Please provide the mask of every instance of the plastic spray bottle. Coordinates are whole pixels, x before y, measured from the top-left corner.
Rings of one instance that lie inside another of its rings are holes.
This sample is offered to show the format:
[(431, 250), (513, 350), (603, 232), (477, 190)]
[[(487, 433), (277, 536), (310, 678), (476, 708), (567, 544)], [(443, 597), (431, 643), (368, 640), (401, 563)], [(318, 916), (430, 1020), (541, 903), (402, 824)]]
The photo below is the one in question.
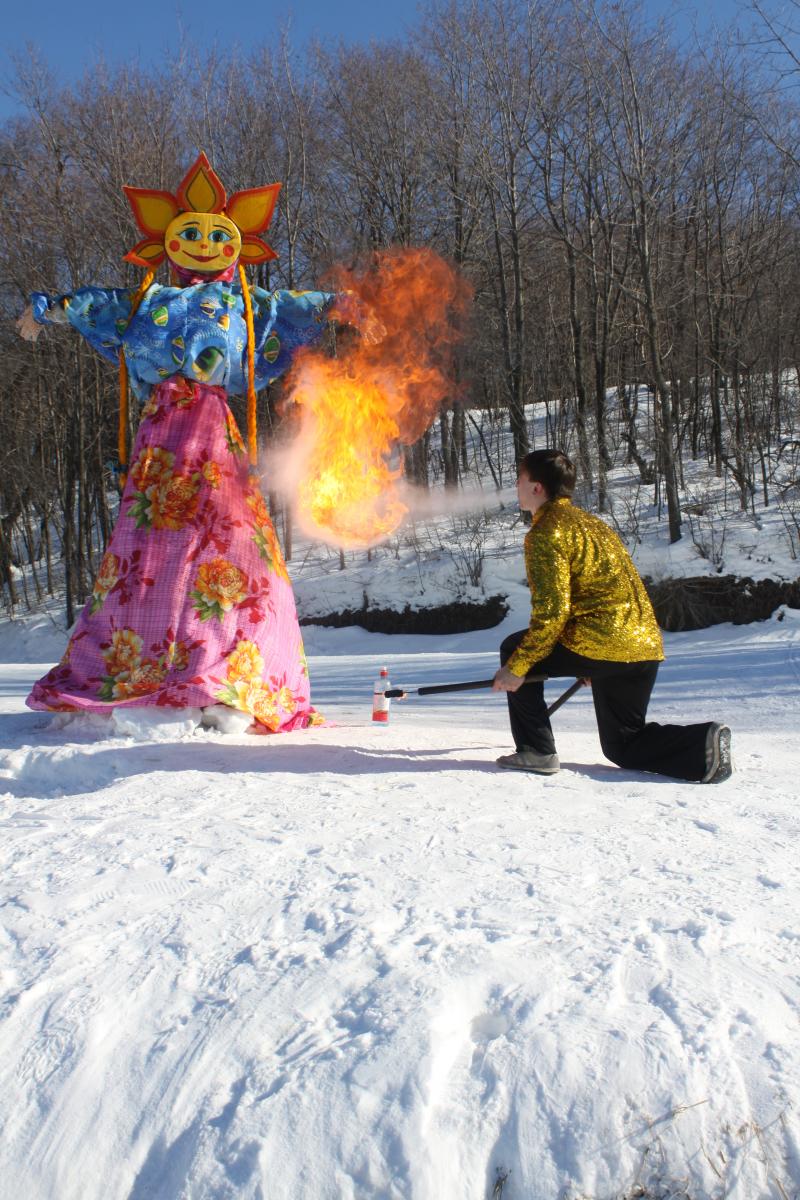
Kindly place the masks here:
[(391, 701), (385, 695), (385, 690), (391, 687), (387, 667), (382, 667), (373, 687), (373, 699), (372, 718), (373, 722), (388, 723)]

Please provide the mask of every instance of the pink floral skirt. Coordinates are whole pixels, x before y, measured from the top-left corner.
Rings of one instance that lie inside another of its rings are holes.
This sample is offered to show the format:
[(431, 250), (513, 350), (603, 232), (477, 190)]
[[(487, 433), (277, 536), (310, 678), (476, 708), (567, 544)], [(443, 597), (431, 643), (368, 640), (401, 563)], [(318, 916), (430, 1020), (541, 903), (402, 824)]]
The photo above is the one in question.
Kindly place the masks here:
[(120, 706), (204, 707), (222, 703), (252, 716), (266, 731), (284, 731), (322, 722), (310, 704), (307, 668), (291, 585), (269, 514), (257, 484), (249, 476), (246, 452), (222, 389), (175, 378), (158, 385), (144, 411), (117, 522), (90, 597), (78, 621), (61, 662), (35, 685), (26, 703), (33, 709), (108, 712)]

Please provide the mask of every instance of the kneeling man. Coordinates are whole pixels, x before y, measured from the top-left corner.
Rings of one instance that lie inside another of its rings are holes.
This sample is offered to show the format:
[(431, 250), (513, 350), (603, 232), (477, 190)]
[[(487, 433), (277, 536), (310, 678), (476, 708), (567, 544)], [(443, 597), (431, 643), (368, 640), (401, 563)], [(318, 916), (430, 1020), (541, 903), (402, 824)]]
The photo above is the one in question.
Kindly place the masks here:
[(572, 461), (559, 450), (549, 449), (528, 453), (520, 465), (517, 485), (520, 507), (532, 513), (533, 523), (525, 538), (525, 559), (532, 600), (530, 627), (506, 638), (501, 647), (501, 665), (492, 688), (506, 692), (516, 752), (497, 758), (498, 766), (550, 776), (560, 769), (541, 682), (525, 682), (528, 672), (550, 676), (573, 676), (591, 681), (597, 723), (603, 754), (622, 768), (654, 772), (677, 779), (707, 783), (720, 783), (732, 774), (730, 728), (715, 721), (689, 725), (662, 725), (646, 721), (647, 706), (664, 653), (662, 639), (647, 593), (629, 555), (619, 538), (602, 520), (572, 505), (576, 474)]

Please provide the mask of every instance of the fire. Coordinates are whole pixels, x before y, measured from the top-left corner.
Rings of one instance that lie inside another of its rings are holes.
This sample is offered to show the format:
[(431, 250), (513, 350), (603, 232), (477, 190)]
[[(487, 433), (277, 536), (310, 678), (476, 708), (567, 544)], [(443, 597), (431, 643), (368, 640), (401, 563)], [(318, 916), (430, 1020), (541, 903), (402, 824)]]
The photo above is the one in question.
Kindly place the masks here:
[(400, 496), (400, 446), (413, 444), (426, 432), (444, 400), (456, 393), (451, 360), (471, 298), (470, 288), (451, 266), (430, 250), (389, 250), (378, 255), (371, 269), (359, 272), (336, 270), (333, 284), (340, 297), (333, 315), (358, 330), (358, 337), (346, 329), (340, 335), (336, 358), (327, 357), (318, 350), (303, 350), (297, 358), (288, 383), (289, 400), (299, 410), (300, 428), (288, 462), (298, 520), (305, 532), (344, 547), (366, 547), (386, 537), (399, 526), (407, 510)]

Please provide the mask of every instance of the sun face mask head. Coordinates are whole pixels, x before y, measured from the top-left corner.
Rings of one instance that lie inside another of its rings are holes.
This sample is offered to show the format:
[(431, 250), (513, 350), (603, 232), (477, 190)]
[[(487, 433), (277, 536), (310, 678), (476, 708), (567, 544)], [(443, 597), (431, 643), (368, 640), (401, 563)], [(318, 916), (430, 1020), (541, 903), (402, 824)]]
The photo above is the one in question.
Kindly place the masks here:
[(168, 258), (173, 265), (191, 272), (212, 273), (224, 271), (238, 261), (241, 249), (241, 234), (236, 225), (222, 214), (184, 212), (172, 220), (165, 231), (164, 247)]
[(168, 258), (176, 281), (182, 284), (232, 278), (238, 263), (262, 263), (278, 256), (258, 235), (265, 232), (271, 221), (281, 184), (274, 184), (238, 192), (228, 199), (224, 187), (202, 152), (184, 177), (175, 193), (126, 186), (124, 190), (145, 238), (124, 256), (126, 260), (152, 269)]

